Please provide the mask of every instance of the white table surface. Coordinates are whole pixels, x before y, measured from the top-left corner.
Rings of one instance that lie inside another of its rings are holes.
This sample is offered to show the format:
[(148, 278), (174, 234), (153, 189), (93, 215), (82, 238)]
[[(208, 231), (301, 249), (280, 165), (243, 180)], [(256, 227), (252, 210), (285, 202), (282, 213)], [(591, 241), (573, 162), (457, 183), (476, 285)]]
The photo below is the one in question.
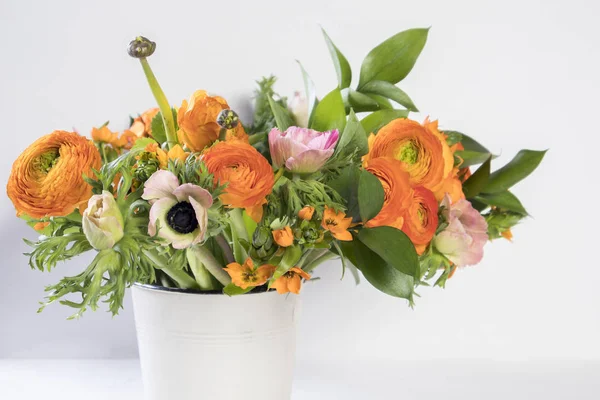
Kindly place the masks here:
[[(436, 360), (438, 361), (368, 362), (345, 363), (341, 366), (301, 364), (297, 366), (292, 400), (352, 400), (407, 399), (480, 400), (537, 399), (550, 400), (557, 399), (600, 399), (600, 362), (584, 361), (546, 361), (524, 362), (464, 361)], [(36, 399), (43, 400), (122, 400), (143, 400), (142, 386), (138, 360), (9, 360), (0, 360), (0, 400)]]

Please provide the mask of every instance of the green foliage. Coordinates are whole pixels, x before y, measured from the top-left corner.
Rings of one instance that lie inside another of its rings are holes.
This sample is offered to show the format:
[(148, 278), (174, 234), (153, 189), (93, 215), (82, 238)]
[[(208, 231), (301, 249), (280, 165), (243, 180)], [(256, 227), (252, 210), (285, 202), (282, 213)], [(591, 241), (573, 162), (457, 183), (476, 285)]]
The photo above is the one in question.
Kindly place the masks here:
[(335, 68), (338, 80), (338, 88), (343, 89), (349, 87), (351, 83), (352, 78), (352, 74), (351, 69), (349, 63), (346, 58), (335, 45), (326, 32), (322, 29), (323, 34), (332, 58), (333, 63)]
[(418, 257), (414, 245), (404, 232), (393, 227), (385, 226), (371, 228), (364, 228), (359, 231), (358, 239), (370, 249), (377, 254), (388, 264), (397, 270), (402, 273), (418, 279), (420, 275), (420, 271)]
[(364, 118), (361, 122), (364, 130), (367, 134), (373, 133), (377, 133), (379, 129), (386, 125), (393, 120), (400, 118), (405, 118), (409, 115), (407, 110), (381, 110), (373, 113)]
[(496, 193), (505, 191), (531, 174), (538, 166), (541, 162), (546, 152), (545, 151), (521, 150), (508, 164), (491, 174), (488, 183), (482, 191), (485, 193)]
[(488, 157), (487, 161), (482, 164), (475, 173), (466, 180), (463, 185), (463, 192), (466, 198), (469, 199), (474, 197), (480, 193), (487, 183), (490, 175), (490, 171), (491, 157)]
[(284, 108), (272, 98), (268, 98), (268, 101), (275, 119), (276, 123), (278, 129), (283, 132), (289, 127), (294, 125), (294, 120), (288, 110)]
[(353, 111), (351, 110), (344, 130), (340, 132), (340, 135), (336, 149), (335, 157), (346, 155), (354, 153), (357, 157), (361, 157), (369, 152), (367, 134)]
[[(305, 94), (308, 107), (307, 111), (309, 119), (308, 120), (309, 127), (312, 121), (313, 112), (319, 102), (316, 93), (316, 89), (314, 83), (300, 62), (298, 62), (303, 76), (304, 85), (305, 89)], [(295, 125), (298, 125), (297, 120)]]
[(298, 245), (293, 245), (286, 248), (285, 249), (283, 256), (277, 268), (270, 281), (269, 286), (270, 287), (272, 282), (273, 282), (285, 274), (289, 270), (297, 265), (301, 258), (303, 253), (301, 247)]
[(361, 221), (365, 222), (375, 217), (381, 210), (383, 206), (385, 198), (385, 195), (383, 187), (379, 179), (369, 172), (365, 170), (361, 170), (358, 186), (358, 202)]
[(359, 113), (364, 112), (368, 112), (377, 111), (383, 109), (388, 109), (387, 107), (369, 95), (358, 92), (352, 89), (346, 89), (344, 93), (346, 97), (346, 102), (347, 108), (350, 108)]
[(327, 182), (329, 186), (336, 191), (345, 202), (346, 206), (346, 215), (353, 218), (353, 222), (360, 222), (360, 213), (358, 193), (358, 189), (361, 171), (357, 166), (353, 165), (343, 170), (339, 176), (334, 180)]
[(515, 213), (510, 211), (505, 211), (498, 209), (493, 209), (488, 213), (483, 215), (485, 218), (488, 225), (488, 233), (490, 240), (497, 239), (501, 237), (503, 232), (507, 231), (519, 223), (525, 216), (519, 213)]
[[(151, 122), (151, 127), (152, 135), (153, 139), (157, 141), (161, 145), (167, 141), (167, 136), (165, 126), (161, 111), (156, 115), (155, 115)], [(177, 120), (177, 110), (174, 108), (172, 108), (173, 118), (175, 125), (175, 131), (179, 130), (178, 129)]]
[(231, 297), (248, 293), (254, 289), (254, 287), (249, 287), (245, 289), (243, 289), (239, 287), (232, 283), (224, 287), (223, 292), (223, 293)]
[(327, 131), (337, 129), (343, 132), (346, 122), (346, 112), (340, 89), (336, 88), (324, 97), (315, 108), (310, 127), (318, 131)]
[(255, 108), (252, 125), (248, 126), (246, 130), (250, 135), (260, 133), (268, 133), (272, 128), (276, 127), (276, 122), (269, 99), (274, 99), (275, 101), (282, 109), (287, 110), (287, 98), (277, 95), (274, 90), (273, 87), (277, 80), (277, 78), (273, 76), (269, 76), (257, 81), (258, 88), (255, 92)]
[(524, 207), (518, 198), (512, 193), (508, 191), (496, 193), (490, 194), (482, 194), (476, 197), (476, 201), (477, 200), (487, 205), (496, 207), (502, 210), (509, 211), (526, 216), (528, 214)]
[(359, 240), (355, 240), (351, 242), (339, 242), (344, 255), (355, 267), (359, 269), (367, 280), (376, 288), (382, 292), (391, 296), (408, 299), (411, 305), (413, 304), (414, 286), (414, 280), (412, 276), (402, 273), (390, 265), (382, 258)]
[(332, 207), (337, 210), (344, 209), (344, 201), (343, 194), (338, 192), (335, 188), (315, 180), (310, 179), (306, 180), (287, 180), (268, 197), (268, 206), (269, 214), (278, 217), (288, 216), (290, 218), (296, 218), (297, 214), (304, 206), (309, 205), (314, 206), (318, 216), (322, 214), (325, 206)]
[(361, 89), (361, 93), (379, 95), (391, 100), (403, 106), (410, 111), (418, 112), (418, 110), (409, 96), (403, 91), (392, 83), (385, 81), (374, 80), (364, 85)]
[(449, 137), (449, 146), (459, 142), (463, 145), (464, 149), (455, 153), (455, 155), (460, 161), (461, 168), (464, 168), (483, 163), (491, 157), (492, 159), (497, 158), (489, 150), (467, 135), (463, 133), (455, 131), (441, 131)]
[(385, 81), (393, 84), (397, 83), (406, 77), (412, 69), (426, 42), (429, 28), (425, 29), (412, 29), (401, 32), (391, 37), (373, 49), (367, 56), (363, 62), (360, 73), (360, 77), (358, 88), (360, 90), (368, 83), (374, 81)]

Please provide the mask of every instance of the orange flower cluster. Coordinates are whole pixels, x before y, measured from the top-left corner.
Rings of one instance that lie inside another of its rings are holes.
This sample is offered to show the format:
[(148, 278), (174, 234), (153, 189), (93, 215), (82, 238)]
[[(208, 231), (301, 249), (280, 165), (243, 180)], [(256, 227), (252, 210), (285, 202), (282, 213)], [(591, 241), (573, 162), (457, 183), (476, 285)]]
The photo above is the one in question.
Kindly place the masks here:
[(444, 134), (439, 131), (437, 121), (431, 122), (427, 119), (422, 125), (415, 121), (404, 119), (397, 119), (380, 129), (377, 135), (371, 134), (369, 138), (369, 152), (363, 160), (366, 169), (381, 180), (385, 195), (384, 207), (377, 216), (365, 224), (369, 227), (380, 226), (392, 226), (404, 231), (414, 244), (421, 255), (434, 236), (438, 223), (438, 203), (448, 193), (454, 202), (464, 197), (458, 168), (454, 168), (454, 153), (459, 146), (449, 147)]
[(124, 131), (120, 136), (117, 132), (112, 131), (106, 126), (99, 128), (92, 128), (91, 136), (93, 141), (103, 143), (110, 144), (113, 148), (118, 149), (130, 149), (138, 138), (138, 136), (133, 132), (129, 130)]
[[(276, 269), (275, 266), (267, 264), (256, 268), (251, 258), (247, 258), (243, 265), (235, 262), (227, 265), (224, 269), (230, 275), (233, 284), (245, 290), (251, 288), (264, 285), (272, 276)], [(299, 294), (301, 290), (302, 279), (308, 280), (312, 277), (300, 268), (293, 267), (272, 283), (271, 287), (275, 289), (281, 294), (290, 293)]]
[(40, 218), (48, 216), (65, 216), (71, 214), (74, 210), (87, 202), (92, 195), (92, 188), (83, 180), (83, 175), (93, 176), (92, 169), (99, 169), (101, 165), (101, 157), (93, 142), (76, 133), (63, 131), (56, 131), (37, 140), (22, 153), (14, 162), (7, 186), (7, 193), (14, 205), (18, 216), (26, 215), (33, 218)]
[[(226, 100), (218, 96), (209, 96), (206, 91), (198, 90), (193, 94), (189, 100), (184, 100), (178, 111), (177, 119), (179, 127), (178, 136), (180, 142), (185, 144), (192, 152), (199, 152), (211, 145), (219, 138), (221, 128), (217, 123), (217, 117), (221, 111), (230, 108)], [(241, 124), (238, 124), (234, 129), (227, 131), (226, 140), (238, 140), (248, 143), (248, 137)]]
[(221, 201), (230, 208), (243, 208), (254, 221), (259, 222), (263, 213), (263, 205), (267, 202), (266, 196), (271, 193), (274, 183), (274, 176), (272, 168), (267, 159), (262, 156), (254, 147), (241, 141), (225, 141), (216, 144), (205, 151), (202, 156), (207, 169), (214, 177), (215, 184), (227, 185), (225, 189), (225, 193), (220, 196)]

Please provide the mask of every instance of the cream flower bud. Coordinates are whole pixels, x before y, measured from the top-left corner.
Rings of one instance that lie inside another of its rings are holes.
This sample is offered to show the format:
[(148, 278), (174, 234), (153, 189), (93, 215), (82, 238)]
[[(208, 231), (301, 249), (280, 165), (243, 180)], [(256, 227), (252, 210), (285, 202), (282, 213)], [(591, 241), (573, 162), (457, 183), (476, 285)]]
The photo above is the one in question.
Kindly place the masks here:
[(111, 249), (123, 236), (124, 222), (123, 217), (112, 194), (107, 191), (103, 191), (102, 194), (92, 196), (88, 202), (88, 206), (83, 215), (83, 231), (91, 245), (98, 250)]

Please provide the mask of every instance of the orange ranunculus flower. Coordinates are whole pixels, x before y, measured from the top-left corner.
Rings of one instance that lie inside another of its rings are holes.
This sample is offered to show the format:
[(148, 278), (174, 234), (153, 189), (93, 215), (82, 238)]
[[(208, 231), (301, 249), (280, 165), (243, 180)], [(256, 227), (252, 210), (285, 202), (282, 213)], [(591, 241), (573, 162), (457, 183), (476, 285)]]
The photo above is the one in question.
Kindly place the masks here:
[[(221, 128), (217, 122), (217, 117), (223, 109), (231, 109), (224, 98), (217, 96), (209, 96), (206, 91), (198, 90), (193, 94), (189, 100), (184, 100), (178, 111), (177, 119), (179, 127), (178, 136), (180, 142), (185, 144), (191, 151), (196, 152), (201, 151), (215, 142), (219, 137)], [(244, 142), (248, 143), (248, 137), (240, 123), (237, 127), (227, 132), (226, 140), (238, 139)]]
[(437, 121), (433, 122), (425, 121), (423, 125), (408, 119), (397, 119), (380, 129), (376, 136), (372, 134), (369, 139), (370, 152), (364, 158), (365, 162), (381, 157), (390, 157), (402, 162), (403, 169), (409, 174), (411, 185), (416, 186), (423, 186), (434, 191), (439, 187), (452, 170), (454, 161), (452, 153), (446, 142), (444, 135), (437, 130)]
[(391, 226), (401, 230), (404, 223), (404, 212), (411, 204), (411, 200), (413, 196), (413, 189), (411, 188), (409, 175), (404, 170), (401, 162), (392, 158), (383, 157), (369, 160), (365, 168), (380, 180), (385, 194), (383, 207), (377, 215), (372, 219), (366, 222), (365, 226), (369, 227), (386, 226)]
[(314, 214), (315, 210), (315, 208), (311, 206), (305, 206), (299, 211), (298, 215), (300, 219), (309, 221), (310, 220), (311, 220)]
[(264, 265), (255, 269), (252, 258), (247, 258), (243, 265), (236, 263), (230, 263), (223, 269), (228, 273), (232, 279), (232, 283), (241, 288), (246, 289), (250, 287), (260, 286), (266, 283), (268, 279), (272, 276), (276, 268), (275, 266), (269, 265)]
[(348, 230), (352, 223), (352, 218), (346, 218), (346, 214), (340, 211), (341, 212), (336, 213), (334, 209), (325, 206), (325, 208), (321, 225), (324, 229), (330, 231), (331, 233), (336, 239), (344, 241), (352, 241), (353, 239), (351, 234)]
[(433, 192), (421, 186), (414, 188), (414, 193), (410, 207), (405, 211), (404, 224), (402, 228), (403, 232), (409, 237), (415, 246), (418, 254), (422, 254), (432, 239), (438, 226), (438, 203)]
[(92, 196), (92, 188), (83, 179), (83, 175), (93, 176), (92, 169), (99, 169), (101, 165), (101, 157), (93, 142), (76, 133), (63, 131), (55, 131), (50, 134), (42, 137), (29, 146), (14, 162), (7, 186), (7, 194), (12, 201), (17, 212), (17, 216), (26, 215), (33, 218), (41, 218), (47, 216), (67, 216)]
[(460, 170), (456, 167), (442, 183), (437, 189), (434, 193), (437, 200), (443, 199), (446, 193), (448, 194), (452, 200), (453, 203), (465, 198), (462, 188), (462, 181), (459, 175)]
[(152, 121), (156, 115), (160, 112), (159, 108), (151, 108), (146, 111), (134, 119), (129, 129), (132, 132), (138, 137), (145, 137), (152, 136), (152, 132), (151, 125)]
[(263, 205), (267, 202), (266, 197), (272, 190), (274, 183), (274, 176), (272, 168), (268, 161), (253, 146), (240, 141), (226, 141), (220, 142), (206, 150), (203, 155), (203, 160), (208, 170), (214, 177), (215, 184), (227, 185), (224, 192), (220, 197), (223, 204), (231, 208), (244, 208), (248, 214), (254, 221), (258, 222), (262, 219)]
[(292, 231), (289, 226), (285, 226), (283, 229), (275, 230), (272, 233), (274, 240), (279, 246), (284, 247), (288, 247), (292, 245), (294, 240), (294, 236)]
[(300, 293), (302, 283), (302, 279), (310, 279), (311, 277), (308, 273), (297, 267), (293, 267), (282, 276), (273, 282), (271, 287), (276, 289), (279, 294), (291, 293), (298, 294)]

